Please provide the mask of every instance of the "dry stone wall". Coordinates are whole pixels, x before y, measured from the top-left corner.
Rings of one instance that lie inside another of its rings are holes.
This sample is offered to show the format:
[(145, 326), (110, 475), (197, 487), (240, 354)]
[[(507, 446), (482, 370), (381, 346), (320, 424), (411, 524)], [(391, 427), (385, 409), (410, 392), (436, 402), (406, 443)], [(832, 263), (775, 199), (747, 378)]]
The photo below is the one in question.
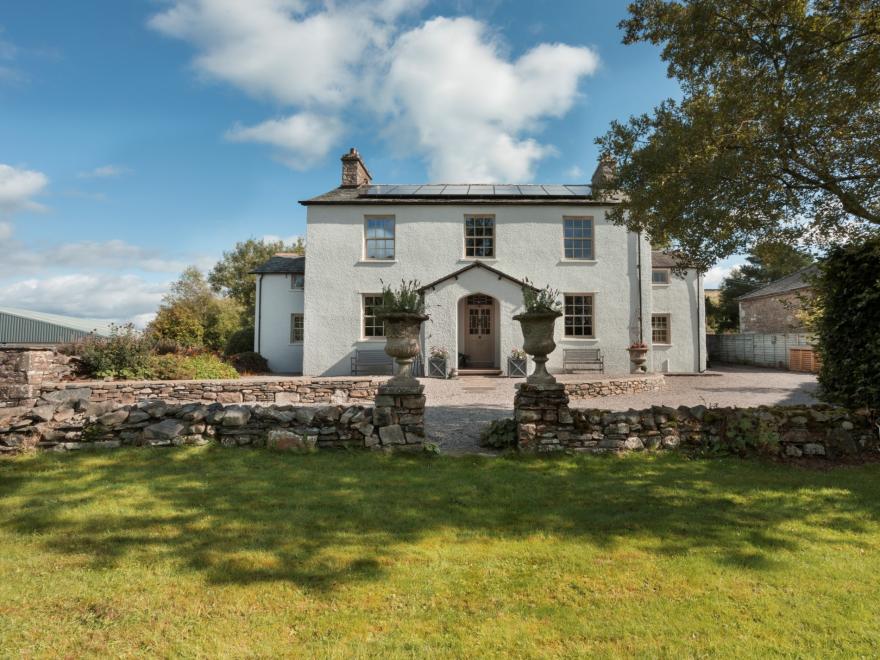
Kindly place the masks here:
[(744, 408), (670, 407), (655, 406), (649, 409), (624, 412), (568, 408), (568, 398), (562, 385), (525, 385), (520, 387), (515, 400), (516, 441), (519, 449), (525, 452), (570, 451), (592, 453), (630, 451), (649, 449), (681, 449), (701, 453), (762, 454), (789, 458), (816, 457), (835, 459), (880, 452), (880, 436), (867, 411), (853, 411), (825, 405), (809, 406)]
[(660, 390), (665, 385), (665, 378), (661, 373), (648, 375), (605, 380), (578, 382), (568, 382), (564, 383), (566, 393), (570, 399), (583, 399), (632, 394), (643, 392)]
[(79, 387), (46, 392), (34, 405), (0, 409), (0, 455), (37, 449), (60, 451), (127, 446), (162, 446), (204, 444), (212, 441), (228, 447), (251, 446), (306, 452), (328, 448), (367, 448), (391, 450), (418, 450), (425, 444), (423, 388), (383, 388), (374, 407), (345, 404), (318, 406), (268, 405), (224, 405), (220, 403), (176, 403), (153, 399), (122, 406), (113, 401), (93, 402), (90, 388)]
[(44, 383), (50, 381), (60, 381), (72, 377), (75, 371), (76, 363), (74, 359), (57, 353), (52, 348), (36, 348), (0, 347), (0, 408), (34, 404)]

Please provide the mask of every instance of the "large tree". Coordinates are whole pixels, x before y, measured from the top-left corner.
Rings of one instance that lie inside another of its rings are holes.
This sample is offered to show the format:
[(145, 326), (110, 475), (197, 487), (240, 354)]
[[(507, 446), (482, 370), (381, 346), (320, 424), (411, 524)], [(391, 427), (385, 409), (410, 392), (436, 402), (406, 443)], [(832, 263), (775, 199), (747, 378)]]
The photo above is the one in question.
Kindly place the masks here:
[(249, 273), (278, 253), (304, 254), (304, 247), (302, 239), (293, 244), (286, 244), (282, 241), (273, 241), (249, 239), (235, 245), (231, 251), (224, 252), (222, 258), (209, 273), (208, 280), (214, 290), (232, 298), (243, 307), (248, 318), (253, 319), (255, 308), (255, 276)]
[(672, 242), (690, 262), (704, 267), (766, 239), (805, 239), (818, 246), (851, 234), (880, 230), (880, 4), (875, 0), (637, 0), (629, 6), (630, 17), (620, 23), (626, 45), (645, 41), (660, 46), (670, 75), (680, 83), (683, 99), (665, 101), (651, 113), (615, 123), (597, 142), (616, 167), (613, 188), (621, 192), (622, 203), (612, 213), (613, 220), (646, 233), (656, 244)]

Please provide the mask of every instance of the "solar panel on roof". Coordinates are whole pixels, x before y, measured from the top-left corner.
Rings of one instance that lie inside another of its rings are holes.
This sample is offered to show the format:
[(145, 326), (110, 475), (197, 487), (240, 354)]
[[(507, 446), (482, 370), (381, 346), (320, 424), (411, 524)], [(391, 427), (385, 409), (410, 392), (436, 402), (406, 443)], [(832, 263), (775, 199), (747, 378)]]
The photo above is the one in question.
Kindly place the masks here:
[(561, 185), (548, 185), (546, 184), (543, 186), (549, 195), (554, 196), (572, 196), (572, 194), (565, 186)]
[(445, 196), (453, 195), (458, 196), (466, 196), (468, 192), (469, 186), (467, 185), (447, 185), (441, 194)]
[(582, 196), (586, 196), (590, 195), (590, 186), (586, 185), (565, 185), (574, 195)]
[(495, 195), (501, 195), (522, 196), (518, 186), (512, 185), (495, 185)]
[(412, 195), (416, 194), (417, 190), (423, 186), (417, 185), (400, 185), (395, 187), (391, 194), (398, 195)]
[(493, 185), (470, 185), (469, 188), (468, 196), (473, 196), (486, 195), (491, 196), (495, 194)]
[(443, 194), (443, 190), (448, 186), (441, 184), (433, 184), (429, 185), (424, 185), (419, 189), (417, 194), (422, 195), (438, 195)]
[(541, 185), (529, 184), (524, 185), (519, 185), (520, 193), (525, 196), (545, 196), (548, 194)]

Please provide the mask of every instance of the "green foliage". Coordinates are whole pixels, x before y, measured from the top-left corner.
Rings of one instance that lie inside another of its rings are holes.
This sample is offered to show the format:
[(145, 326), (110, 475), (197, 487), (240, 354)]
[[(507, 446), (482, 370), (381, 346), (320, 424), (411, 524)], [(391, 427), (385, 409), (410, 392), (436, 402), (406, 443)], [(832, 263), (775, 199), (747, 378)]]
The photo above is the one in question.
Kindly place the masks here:
[(819, 312), (814, 322), (815, 344), (821, 359), (819, 378), (821, 394), (826, 400), (852, 408), (866, 407), (880, 412), (880, 236), (856, 245), (834, 248), (819, 265), (819, 275), (814, 281), (814, 291)]
[(149, 377), (161, 380), (236, 379), (240, 376), (233, 366), (224, 362), (215, 355), (208, 353), (198, 355), (190, 356), (170, 354), (151, 356), (148, 361), (149, 371)]
[(261, 374), (269, 372), (268, 361), (260, 354), (252, 351), (248, 351), (233, 355), (229, 358), (232, 364), (240, 374)]
[(562, 308), (559, 298), (560, 292), (547, 285), (541, 289), (537, 289), (526, 277), (522, 289), (524, 305), (527, 312), (559, 312)]
[(515, 447), (517, 443), (516, 434), (516, 422), (513, 418), (495, 419), (483, 429), (480, 434), (480, 446), (497, 449), (502, 449)]
[(199, 311), (192, 307), (176, 304), (171, 306), (162, 306), (148, 328), (148, 333), (157, 341), (162, 341), (165, 346), (177, 345), (185, 349), (194, 348), (201, 348), (204, 344), (205, 329)]
[(76, 346), (75, 352), (80, 358), (82, 366), (90, 375), (100, 378), (114, 378), (135, 379), (148, 378), (150, 374), (149, 367), (149, 360), (151, 353), (151, 341), (131, 324), (112, 326), (109, 338), (90, 336)]
[(213, 268), (209, 274), (208, 281), (215, 291), (233, 299), (241, 306), (244, 318), (253, 320), (255, 309), (256, 276), (250, 273), (277, 253), (304, 254), (304, 246), (301, 238), (294, 244), (286, 244), (282, 241), (271, 241), (252, 239), (237, 243), (231, 251), (224, 252), (222, 258)]
[(225, 355), (235, 355), (252, 351), (255, 344), (255, 328), (252, 326), (238, 329), (230, 335), (225, 348)]
[(636, 0), (629, 5), (630, 16), (621, 23), (627, 44), (645, 42), (661, 46), (670, 76), (677, 80), (683, 92), (682, 102), (664, 101), (651, 113), (614, 123), (597, 142), (616, 167), (614, 177), (596, 188), (598, 195), (617, 190), (622, 202), (611, 211), (611, 220), (646, 233), (655, 244), (671, 241), (689, 261), (705, 270), (716, 261), (769, 238), (785, 240), (803, 236), (821, 246), (880, 224), (880, 87), (877, 83), (877, 64), (880, 60), (880, 4), (866, 0), (848, 2), (788, 0), (745, 2), (738, 0)]
[(237, 302), (229, 298), (214, 298), (206, 308), (204, 314), (204, 338), (205, 346), (213, 351), (221, 351), (225, 350), (232, 336), (241, 329), (243, 321), (243, 309)]
[(378, 313), (389, 313), (402, 312), (418, 314), (425, 314), (425, 301), (419, 289), (421, 283), (417, 280), (402, 280), (400, 284), (396, 289), (382, 282), (382, 306)]

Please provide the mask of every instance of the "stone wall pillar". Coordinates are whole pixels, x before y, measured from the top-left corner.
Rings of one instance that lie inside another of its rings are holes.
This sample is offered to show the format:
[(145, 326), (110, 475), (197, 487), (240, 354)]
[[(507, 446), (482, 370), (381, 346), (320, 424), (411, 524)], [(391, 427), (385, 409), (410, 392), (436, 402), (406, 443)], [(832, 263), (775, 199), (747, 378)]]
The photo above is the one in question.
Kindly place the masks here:
[(71, 359), (57, 354), (50, 348), (4, 347), (0, 349), (0, 407), (22, 406), (27, 407), (33, 406), (40, 394), (40, 389), (44, 381), (50, 377), (70, 373), (71, 369), (67, 365)]
[(574, 420), (568, 407), (569, 399), (563, 383), (543, 384), (522, 383), (516, 393), (514, 403), (517, 445), (520, 451), (529, 452), (546, 452), (563, 450), (574, 431)]
[(384, 384), (379, 386), (373, 413), (373, 424), (378, 428), (381, 446), (393, 449), (422, 449), (425, 439), (424, 412), (426, 398), (424, 394), (424, 385), (410, 386), (399, 386)]

